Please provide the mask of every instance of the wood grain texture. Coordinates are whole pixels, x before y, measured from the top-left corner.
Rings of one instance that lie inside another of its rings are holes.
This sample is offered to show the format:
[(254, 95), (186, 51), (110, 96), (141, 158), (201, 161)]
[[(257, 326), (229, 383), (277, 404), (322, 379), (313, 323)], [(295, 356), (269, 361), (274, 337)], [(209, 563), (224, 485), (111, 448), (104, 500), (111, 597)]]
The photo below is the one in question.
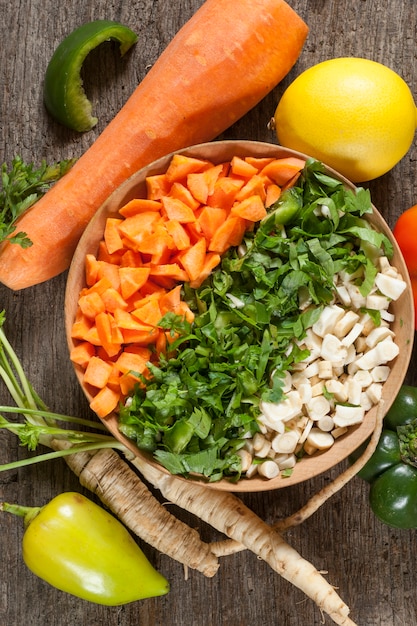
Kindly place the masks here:
[[(203, 2), (199, 0), (132, 0), (128, 2), (72, 0), (64, 4), (47, 0), (0, 1), (1, 62), (0, 67), (0, 160), (9, 162), (17, 153), (28, 161), (53, 160), (81, 155), (121, 106), (177, 30)], [(247, 551), (223, 558), (218, 574), (211, 580), (194, 571), (185, 576), (182, 566), (142, 544), (144, 551), (171, 582), (171, 592), (166, 597), (115, 608), (98, 607), (61, 593), (34, 577), (23, 564), (21, 552), (22, 525), (20, 521), (4, 514), (0, 519), (0, 626), (78, 626), (175, 626), (319, 626), (324, 620), (314, 605)], [(416, 531), (400, 532), (379, 524), (368, 507), (367, 486), (356, 478), (303, 525), (288, 532), (288, 541), (328, 577), (351, 608), (352, 618), (362, 626), (410, 626), (417, 623)], [(223, 134), (224, 138), (276, 141), (266, 126), (284, 89), (303, 69), (334, 56), (361, 56), (385, 63), (403, 76), (415, 94), (417, 90), (417, 61), (415, 53), (417, 6), (414, 0), (293, 0), (289, 2), (308, 23), (311, 31), (300, 59), (286, 79), (251, 112)], [(88, 408), (68, 359), (63, 315), (66, 274), (44, 284), (15, 294), (0, 285), (0, 308), (7, 312), (6, 331), (38, 393), (54, 411), (87, 416)], [(94, 130), (81, 136), (61, 127), (49, 118), (42, 104), (42, 79), (49, 58), (63, 37), (83, 22), (97, 18), (116, 19), (130, 26), (140, 37), (132, 52), (121, 60), (116, 46), (107, 43), (90, 55), (84, 67), (84, 84), (100, 122)], [(84, 491), (62, 460), (0, 474), (0, 500), (17, 501), (29, 505), (41, 505), (65, 489)], [(368, 185), (374, 202), (391, 227), (401, 212), (416, 202), (416, 145), (391, 172)], [(341, 467), (306, 483), (276, 492), (241, 495), (243, 501), (269, 523), (294, 511), (322, 486), (328, 483)], [(0, 463), (28, 455), (11, 434), (0, 432)], [(182, 511), (174, 509), (177, 515), (199, 529), (205, 541), (219, 538), (218, 533)], [(415, 353), (406, 382), (417, 384), (417, 357)], [(9, 402), (4, 387), (0, 387), (0, 403)]]

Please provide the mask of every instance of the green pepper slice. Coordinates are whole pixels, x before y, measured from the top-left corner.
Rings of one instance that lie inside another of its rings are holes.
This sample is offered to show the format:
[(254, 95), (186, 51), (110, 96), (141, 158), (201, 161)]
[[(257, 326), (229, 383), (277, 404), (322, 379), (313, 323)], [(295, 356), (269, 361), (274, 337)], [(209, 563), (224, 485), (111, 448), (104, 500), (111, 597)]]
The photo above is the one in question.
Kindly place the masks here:
[(151, 564), (125, 527), (115, 517), (81, 494), (73, 492), (63, 492), (42, 507), (26, 507), (3, 503), (0, 509), (23, 517), (26, 529), (23, 538), (23, 559), (28, 568), (39, 577), (60, 590), (94, 603), (110, 606), (117, 606), (146, 598), (164, 595), (169, 591), (169, 582)]
[(47, 67), (44, 83), (43, 95), (46, 108), (55, 119), (67, 127), (80, 132), (91, 130), (96, 124), (98, 119), (92, 116), (92, 105), (86, 95), (82, 85), (81, 72), (82, 64), (89, 53), (98, 46), (105, 41), (114, 40), (120, 44), (120, 55), (124, 55), (138, 39), (136, 34), (127, 27), (117, 22), (109, 20), (97, 20), (84, 24), (76, 29), (61, 42), (55, 51)]

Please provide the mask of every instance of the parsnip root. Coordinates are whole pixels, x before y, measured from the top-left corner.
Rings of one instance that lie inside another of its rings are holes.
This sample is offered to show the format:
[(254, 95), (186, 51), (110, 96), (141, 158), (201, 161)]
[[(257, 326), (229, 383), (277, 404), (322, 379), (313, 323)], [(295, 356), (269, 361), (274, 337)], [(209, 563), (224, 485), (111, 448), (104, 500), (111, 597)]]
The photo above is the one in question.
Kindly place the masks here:
[[(157, 500), (135, 472), (114, 450), (102, 449), (94, 452), (79, 452), (65, 457), (66, 463), (78, 477), (82, 486), (98, 496), (105, 506), (109, 508), (131, 531), (151, 546), (188, 567), (198, 570), (208, 577), (214, 576), (218, 570), (219, 564), (217, 557), (211, 552), (211, 546), (201, 540), (197, 531), (175, 517)], [(61, 449), (69, 446), (68, 442), (56, 439), (53, 443), (55, 449)]]
[(279, 574), (301, 590), (316, 603), (319, 608), (330, 616), (336, 624), (344, 626), (356, 626), (349, 616), (349, 607), (344, 603), (331, 584), (327, 582), (314, 566), (306, 560), (287, 544), (279, 533), (272, 529), (252, 511), (245, 506), (239, 498), (230, 493), (213, 490), (209, 492), (201, 485), (166, 474), (157, 468), (145, 463), (140, 457), (135, 457), (130, 461), (153, 486), (160, 490), (165, 498), (208, 523), (216, 529), (242, 544), (264, 560)]

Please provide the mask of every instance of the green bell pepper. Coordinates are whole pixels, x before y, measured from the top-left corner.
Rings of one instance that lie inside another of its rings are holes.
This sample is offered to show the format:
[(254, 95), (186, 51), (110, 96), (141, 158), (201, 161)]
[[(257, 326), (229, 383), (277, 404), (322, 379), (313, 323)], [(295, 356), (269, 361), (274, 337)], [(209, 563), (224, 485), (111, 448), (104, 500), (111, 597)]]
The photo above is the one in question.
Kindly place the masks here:
[[(384, 523), (395, 528), (406, 529), (417, 528), (417, 387), (403, 385), (390, 409), (384, 419), (383, 430), (373, 455), (357, 475), (370, 483), (369, 501), (372, 511)], [(365, 443), (349, 458), (353, 462), (361, 456), (367, 444)]]
[(79, 493), (65, 492), (56, 497), (43, 507), (27, 507), (6, 503), (0, 504), (0, 509), (23, 517), (25, 525), (22, 548), (24, 562), (33, 573), (58, 589), (93, 603), (111, 606), (121, 605), (146, 598), (164, 595), (170, 590), (166, 579), (156, 571), (124, 526), (112, 515)]
[(76, 29), (61, 42), (55, 51), (47, 67), (45, 75), (43, 94), (46, 108), (55, 119), (64, 125), (74, 130), (81, 132), (87, 131), (94, 127), (98, 120), (92, 116), (92, 105), (86, 95), (82, 85), (81, 72), (82, 64), (89, 53), (104, 41), (115, 40), (120, 44), (120, 53), (122, 57), (137, 40), (137, 35), (127, 27), (117, 22), (109, 20), (97, 20), (84, 24)]

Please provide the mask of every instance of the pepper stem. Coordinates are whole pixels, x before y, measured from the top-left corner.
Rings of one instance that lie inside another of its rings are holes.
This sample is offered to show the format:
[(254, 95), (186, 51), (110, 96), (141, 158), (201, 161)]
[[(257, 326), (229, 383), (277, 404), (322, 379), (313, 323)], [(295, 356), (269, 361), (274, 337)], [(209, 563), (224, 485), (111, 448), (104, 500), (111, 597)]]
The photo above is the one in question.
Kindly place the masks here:
[(42, 508), (43, 507), (31, 507), (3, 502), (4, 503), (0, 503), (0, 511), (7, 512), (24, 518), (24, 524), (25, 528), (29, 525), (34, 518), (38, 515)]

